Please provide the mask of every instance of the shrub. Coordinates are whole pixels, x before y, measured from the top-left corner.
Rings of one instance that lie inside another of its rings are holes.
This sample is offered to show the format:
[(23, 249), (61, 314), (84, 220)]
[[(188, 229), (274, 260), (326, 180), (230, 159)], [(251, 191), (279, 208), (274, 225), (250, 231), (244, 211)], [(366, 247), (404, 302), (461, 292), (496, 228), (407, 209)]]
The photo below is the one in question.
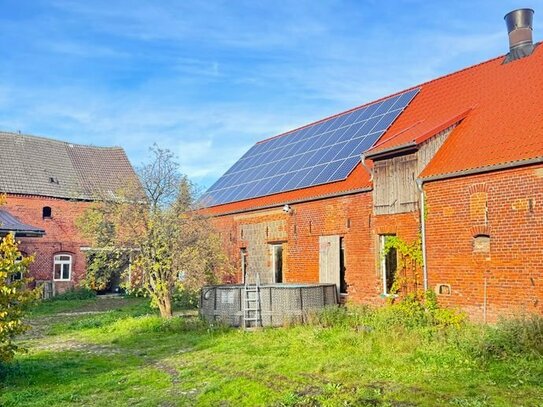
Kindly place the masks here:
[(28, 290), (27, 285), (32, 281), (27, 277), (29, 264), (33, 261), (32, 257), (21, 258), (21, 254), (18, 249), (14, 236), (10, 233), (0, 241), (0, 364), (11, 360), (16, 352), (23, 350), (12, 342), (15, 336), (26, 331), (28, 328), (23, 322), (24, 315), (27, 308), (36, 298), (38, 294), (38, 290)]
[(103, 291), (109, 289), (115, 275), (121, 276), (128, 267), (128, 258), (126, 253), (115, 251), (92, 251), (86, 253), (87, 262), (87, 266), (85, 278), (83, 282), (84, 287), (97, 291)]
[(191, 291), (184, 289), (180, 289), (178, 288), (174, 294), (173, 298), (176, 309), (194, 309), (198, 307), (199, 301), (199, 292)]
[(538, 358), (543, 356), (543, 317), (538, 315), (523, 315), (513, 318), (500, 320), (496, 326), (490, 327), (486, 330), (479, 342), (475, 346), (475, 353), (484, 359), (489, 359), (496, 358), (503, 359), (514, 356), (534, 357)]
[(399, 301), (379, 308), (372, 308), (367, 306), (327, 307), (308, 316), (308, 323), (326, 328), (333, 327), (348, 327), (360, 331), (387, 330), (393, 327), (398, 327), (410, 329), (423, 328), (433, 330), (437, 330), (448, 327), (458, 327), (464, 324), (467, 318), (465, 314), (457, 310), (439, 307), (434, 292), (427, 292), (423, 301), (420, 300), (421, 294), (409, 294)]

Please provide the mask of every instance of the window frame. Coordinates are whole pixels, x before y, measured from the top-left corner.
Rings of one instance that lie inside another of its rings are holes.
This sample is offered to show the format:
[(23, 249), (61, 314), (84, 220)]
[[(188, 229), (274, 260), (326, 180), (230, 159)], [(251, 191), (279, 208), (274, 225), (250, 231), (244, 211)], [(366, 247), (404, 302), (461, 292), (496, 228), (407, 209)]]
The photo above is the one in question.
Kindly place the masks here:
[[(283, 254), (284, 246), (283, 242), (277, 242), (279, 243), (274, 243), (270, 244), (272, 251), (272, 265), (273, 283), (276, 284), (280, 284), (284, 283), (285, 277), (284, 279), (283, 266)], [(277, 281), (277, 271), (276, 267), (277, 265), (276, 252), (276, 248), (280, 248), (281, 252), (281, 270), (280, 277), (281, 277), (280, 281)]]
[[(53, 281), (71, 281), (72, 279), (73, 257), (73, 255), (69, 253), (56, 253), (53, 257)], [(63, 278), (63, 265), (68, 264), (68, 278)], [(60, 278), (56, 278), (56, 268), (57, 264), (61, 265)], [(65, 256), (69, 257), (69, 260), (60, 260), (60, 256)], [(59, 258), (57, 262), (57, 257)]]

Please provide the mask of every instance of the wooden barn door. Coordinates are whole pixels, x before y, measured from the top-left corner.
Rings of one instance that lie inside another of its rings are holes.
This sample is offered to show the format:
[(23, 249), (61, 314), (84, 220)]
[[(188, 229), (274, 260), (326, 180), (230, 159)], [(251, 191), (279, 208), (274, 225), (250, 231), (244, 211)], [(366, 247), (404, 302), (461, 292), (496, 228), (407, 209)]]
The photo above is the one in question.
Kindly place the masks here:
[(319, 279), (320, 283), (331, 283), (336, 284), (339, 294), (340, 284), (340, 236), (321, 236), (319, 239)]

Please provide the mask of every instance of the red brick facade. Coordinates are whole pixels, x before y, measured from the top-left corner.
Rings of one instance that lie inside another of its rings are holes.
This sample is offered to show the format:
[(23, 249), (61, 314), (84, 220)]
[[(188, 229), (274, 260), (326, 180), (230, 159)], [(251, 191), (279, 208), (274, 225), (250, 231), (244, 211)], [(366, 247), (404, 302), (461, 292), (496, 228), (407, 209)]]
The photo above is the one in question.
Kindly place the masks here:
[[(450, 295), (445, 291), (437, 296), (444, 305), (463, 308), (474, 319), (483, 320), (485, 311), (487, 320), (493, 321), (500, 315), (521, 311), (543, 313), (543, 307), (543, 197), (543, 165), (431, 182), (424, 184), (427, 206), (426, 231), (428, 278), (429, 289), (435, 289), (442, 284), (451, 289)], [(379, 235), (394, 234), (409, 243), (418, 238), (420, 231), (420, 212), (414, 212), (386, 215), (374, 215), (371, 191), (344, 196), (292, 204), (290, 213), (286, 213), (279, 207), (215, 217), (215, 223), (231, 256), (239, 261), (240, 249), (256, 244), (268, 244), (280, 241), (284, 242), (284, 282), (319, 282), (319, 237), (330, 235), (343, 236), (345, 247), (346, 274), (349, 300), (360, 303), (382, 303), (382, 280), (380, 266)], [(247, 225), (260, 225), (269, 235), (253, 238), (241, 232)], [(490, 252), (485, 252), (486, 246), (473, 250), (476, 236), (490, 237)], [(276, 221), (281, 221), (283, 226), (276, 233), (270, 233)], [(264, 269), (271, 268), (271, 257), (268, 252), (267, 262), (259, 264)], [(484, 298), (486, 278), (486, 306)]]
[[(45, 235), (40, 238), (17, 238), (20, 242), (20, 250), (26, 254), (35, 256), (35, 260), (30, 269), (31, 276), (37, 281), (53, 281), (54, 288), (55, 293), (59, 293), (79, 283), (85, 277), (86, 263), (85, 256), (80, 247), (87, 246), (76, 229), (76, 220), (88, 206), (88, 202), (35, 196), (15, 195), (8, 195), (5, 207), (9, 212), (23, 222), (45, 230)], [(54, 281), (53, 276), (53, 261), (55, 254), (68, 254), (72, 256), (71, 277), (69, 281)], [(42, 218), (43, 207), (51, 207), (51, 218)]]
[[(419, 235), (418, 214), (410, 213), (385, 217), (372, 215), (372, 191), (363, 193), (299, 203), (291, 205), (291, 212), (287, 213), (279, 208), (215, 217), (215, 225), (220, 231), (228, 253), (240, 263), (240, 248), (246, 248), (253, 244), (265, 243), (269, 244), (279, 241), (285, 241), (284, 270), (284, 282), (319, 282), (319, 237), (324, 236), (337, 235), (343, 238), (345, 250), (346, 279), (348, 286), (348, 299), (360, 303), (369, 303), (382, 302), (382, 287), (379, 264), (378, 234), (397, 234), (408, 240), (413, 240)], [(247, 225), (258, 224), (265, 228), (274, 221), (284, 221), (286, 234), (280, 236), (270, 235), (261, 242), (241, 238), (241, 230)], [(261, 264), (264, 269), (271, 267), (271, 256), (267, 256), (267, 263)], [(241, 266), (239, 268), (238, 281), (241, 281)]]
[[(460, 306), (476, 319), (484, 319), (485, 305), (488, 320), (495, 320), (498, 315), (522, 312), (543, 312), (543, 166), (539, 165), (428, 183), (425, 187), (428, 210), (426, 230), (427, 234), (427, 259), (430, 289), (439, 284), (450, 284), (451, 295), (439, 295), (440, 300), (447, 305)], [(478, 236), (489, 237), (490, 247), (477, 248), (475, 240)]]

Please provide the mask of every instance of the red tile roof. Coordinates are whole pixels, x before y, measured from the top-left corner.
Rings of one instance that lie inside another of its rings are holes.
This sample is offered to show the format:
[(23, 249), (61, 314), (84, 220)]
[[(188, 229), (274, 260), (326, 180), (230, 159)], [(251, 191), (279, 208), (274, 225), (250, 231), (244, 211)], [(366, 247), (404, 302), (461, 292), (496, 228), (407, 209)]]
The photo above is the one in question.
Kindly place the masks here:
[(419, 143), (437, 133), (453, 121), (465, 117), (422, 173), (421, 177), (428, 177), (530, 159), (543, 156), (543, 46), (538, 46), (531, 56), (503, 65), (503, 56), (491, 60), (423, 84), (418, 95), (369, 153), (373, 154), (409, 143)]
[[(448, 138), (443, 146), (420, 175), (426, 177), (453, 173), (507, 163), (543, 157), (543, 46), (537, 46), (531, 56), (503, 65), (504, 55), (414, 87), (420, 88), (420, 92), (370, 151), (369, 155), (407, 145), (420, 143), (453, 124), (461, 121)], [(372, 187), (368, 172), (359, 164), (348, 178), (343, 181), (212, 207), (210, 211), (217, 214), (249, 209)]]

